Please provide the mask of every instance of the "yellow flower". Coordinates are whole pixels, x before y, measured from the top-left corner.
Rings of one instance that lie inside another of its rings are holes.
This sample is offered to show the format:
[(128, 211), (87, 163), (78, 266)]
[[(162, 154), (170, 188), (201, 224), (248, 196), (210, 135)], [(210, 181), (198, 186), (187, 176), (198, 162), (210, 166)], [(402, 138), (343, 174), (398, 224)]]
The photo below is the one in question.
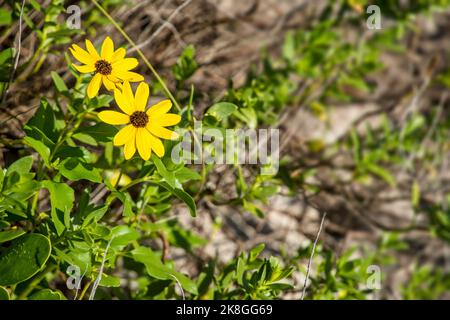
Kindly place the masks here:
[(181, 119), (180, 115), (167, 113), (170, 109), (172, 105), (171, 101), (167, 99), (160, 102), (149, 108), (145, 112), (149, 95), (149, 87), (145, 82), (140, 83), (134, 96), (128, 80), (123, 83), (123, 90), (114, 89), (114, 97), (116, 102), (123, 113), (115, 111), (103, 111), (99, 112), (98, 117), (103, 121), (109, 124), (116, 125), (127, 125), (114, 136), (113, 143), (116, 146), (124, 145), (124, 151), (125, 159), (129, 159), (134, 155), (137, 149), (142, 159), (149, 160), (152, 151), (159, 157), (163, 157), (165, 152), (163, 144), (160, 138), (165, 139), (175, 139), (179, 136), (174, 132), (164, 127), (175, 125), (179, 123)]
[(137, 73), (129, 71), (138, 65), (138, 60), (134, 58), (125, 58), (126, 51), (123, 47), (114, 51), (114, 44), (110, 37), (106, 37), (102, 44), (100, 56), (90, 40), (86, 39), (86, 45), (87, 51), (75, 44), (69, 49), (73, 56), (84, 65), (78, 65), (72, 64), (80, 73), (95, 73), (88, 86), (87, 91), (88, 97), (92, 98), (97, 95), (102, 82), (108, 90), (114, 90), (118, 84), (124, 81), (136, 82), (143, 81), (144, 77)]

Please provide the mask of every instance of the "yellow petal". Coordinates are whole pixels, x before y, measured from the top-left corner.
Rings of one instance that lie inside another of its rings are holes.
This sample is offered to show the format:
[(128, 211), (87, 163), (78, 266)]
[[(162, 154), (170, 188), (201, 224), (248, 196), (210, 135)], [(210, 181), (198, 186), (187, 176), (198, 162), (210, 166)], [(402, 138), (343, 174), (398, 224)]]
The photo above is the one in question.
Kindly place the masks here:
[(152, 117), (152, 119), (151, 120), (158, 125), (162, 127), (170, 126), (178, 124), (181, 120), (181, 116), (177, 114), (164, 114), (158, 117)]
[(97, 95), (100, 88), (102, 78), (101, 74), (99, 74), (97, 73), (91, 80), (88, 86), (87, 91), (88, 97), (91, 98), (95, 97)]
[(94, 65), (83, 65), (81, 66), (73, 64), (71, 65), (77, 70), (82, 73), (90, 73), (95, 71), (96, 69)]
[(167, 99), (166, 99), (154, 105), (147, 110), (147, 115), (150, 117), (157, 117), (162, 115), (168, 112), (170, 109), (172, 105), (172, 104), (171, 100)]
[(135, 58), (125, 58), (117, 61), (112, 64), (113, 69), (115, 69), (119, 71), (126, 71), (130, 70), (134, 68), (138, 65), (138, 60)]
[(157, 137), (170, 140), (173, 139), (177, 139), (179, 135), (175, 132), (167, 129), (163, 127), (157, 125), (151, 121), (150, 120), (146, 127), (150, 132), (152, 134)]
[(102, 111), (98, 113), (98, 116), (103, 122), (114, 125), (119, 125), (128, 124), (130, 121), (129, 116), (125, 114), (115, 111), (111, 111), (107, 110), (109, 111)]
[(125, 96), (120, 90), (116, 89), (115, 91), (114, 89), (114, 97), (117, 104), (122, 111), (129, 115), (131, 115), (135, 110), (133, 105), (132, 102), (128, 101)]
[(103, 76), (102, 79), (103, 83), (108, 90), (111, 91), (115, 89), (116, 87), (114, 83), (110, 80), (109, 80), (107, 76)]
[(160, 158), (164, 156), (165, 151), (164, 146), (161, 140), (150, 134), (150, 139), (151, 147), (155, 154)]
[(96, 60), (100, 60), (101, 59), (100, 56), (92, 43), (89, 39), (86, 39), (85, 41), (87, 50), (92, 57)]
[(94, 65), (96, 61), (94, 57), (93, 57), (87, 52), (77, 45), (75, 44), (73, 44), (71, 48), (69, 48), (70, 51), (75, 58), (82, 63), (88, 65)]
[(124, 155), (126, 160), (129, 160), (134, 155), (136, 151), (136, 147), (135, 142), (136, 139), (132, 138), (134, 139), (131, 139), (125, 144), (124, 149)]
[(144, 81), (144, 77), (143, 76), (139, 74), (134, 72), (129, 71), (125, 73), (125, 79), (126, 79), (131, 82), (137, 82)]
[(123, 128), (114, 136), (113, 143), (116, 146), (124, 145), (125, 144), (131, 139), (135, 140), (136, 130), (137, 130), (134, 126), (130, 124)]
[(111, 80), (111, 81), (116, 83), (117, 82), (121, 82), (120, 79), (119, 79), (111, 74), (106, 76), (109, 78), (107, 79)]
[(117, 77), (123, 80), (124, 81), (135, 82), (139, 82), (144, 80), (144, 77), (141, 75), (137, 73), (129, 71), (125, 71), (117, 70), (113, 68), (112, 73)]
[(151, 152), (151, 140), (152, 138), (150, 133), (144, 128), (139, 128), (137, 129), (136, 138), (136, 144), (138, 152), (142, 159), (147, 160), (150, 158)]
[(133, 107), (133, 111), (135, 110), (134, 107), (134, 96), (129, 82), (126, 81), (123, 83), (122, 92), (129, 105)]
[(101, 58), (109, 62), (111, 61), (112, 56), (114, 52), (114, 45), (112, 40), (108, 35), (103, 42), (101, 49)]
[(118, 48), (113, 54), (111, 58), (111, 63), (117, 62), (125, 57), (126, 51), (124, 48)]
[(135, 109), (138, 111), (144, 111), (147, 104), (148, 99), (149, 95), (149, 87), (147, 83), (141, 82), (138, 87), (136, 91), (135, 98)]

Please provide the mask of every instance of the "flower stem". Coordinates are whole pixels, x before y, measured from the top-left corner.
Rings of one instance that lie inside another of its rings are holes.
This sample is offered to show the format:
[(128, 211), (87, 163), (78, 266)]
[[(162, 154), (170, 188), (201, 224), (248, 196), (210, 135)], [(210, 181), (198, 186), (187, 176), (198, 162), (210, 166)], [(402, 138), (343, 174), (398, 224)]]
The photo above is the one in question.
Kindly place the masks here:
[(181, 108), (176, 100), (168, 88), (164, 81), (159, 75), (152, 65), (145, 56), (141, 50), (137, 47), (135, 43), (119, 25), (114, 19), (98, 2), (97, 0), (91, 0), (94, 4), (107, 18), (137, 52), (162, 87), (167, 96), (173, 101), (175, 107), (176, 107), (177, 111), (181, 111)]
[(87, 291), (91, 284), (92, 284), (93, 280), (92, 279), (88, 281), (88, 282), (83, 289), (79, 298), (78, 299), (78, 300), (82, 300)]

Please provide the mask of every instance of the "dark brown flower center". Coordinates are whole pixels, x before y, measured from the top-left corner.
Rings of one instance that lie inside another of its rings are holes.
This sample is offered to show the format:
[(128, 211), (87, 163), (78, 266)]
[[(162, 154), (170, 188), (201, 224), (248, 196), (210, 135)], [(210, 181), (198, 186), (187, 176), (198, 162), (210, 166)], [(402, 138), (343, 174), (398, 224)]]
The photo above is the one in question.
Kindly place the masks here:
[(145, 112), (139, 111), (135, 111), (130, 117), (130, 121), (133, 126), (139, 128), (145, 127), (149, 121), (148, 116)]
[(101, 74), (104, 75), (110, 75), (112, 71), (112, 67), (110, 63), (104, 60), (98, 60), (95, 64), (96, 72)]

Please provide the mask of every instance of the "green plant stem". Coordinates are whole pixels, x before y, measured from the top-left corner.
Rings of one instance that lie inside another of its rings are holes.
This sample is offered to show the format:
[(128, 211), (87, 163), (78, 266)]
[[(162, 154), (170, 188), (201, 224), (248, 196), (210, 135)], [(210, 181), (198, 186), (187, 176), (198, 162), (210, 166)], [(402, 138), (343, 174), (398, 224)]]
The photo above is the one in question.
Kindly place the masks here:
[(117, 188), (119, 185), (121, 179), (123, 175), (123, 164), (120, 168), (120, 170), (118, 178), (114, 185), (114, 188)]
[(92, 284), (93, 280), (91, 279), (85, 286), (82, 291), (79, 298), (78, 299), (78, 300), (82, 300), (87, 291), (91, 284)]
[(181, 108), (176, 100), (168, 88), (164, 81), (159, 75), (152, 65), (145, 56), (141, 50), (137, 47), (135, 43), (119, 25), (114, 19), (96, 0), (91, 0), (94, 4), (107, 18), (137, 52), (144, 62), (149, 69), (162, 87), (167, 96), (172, 100), (177, 111), (181, 111)]

